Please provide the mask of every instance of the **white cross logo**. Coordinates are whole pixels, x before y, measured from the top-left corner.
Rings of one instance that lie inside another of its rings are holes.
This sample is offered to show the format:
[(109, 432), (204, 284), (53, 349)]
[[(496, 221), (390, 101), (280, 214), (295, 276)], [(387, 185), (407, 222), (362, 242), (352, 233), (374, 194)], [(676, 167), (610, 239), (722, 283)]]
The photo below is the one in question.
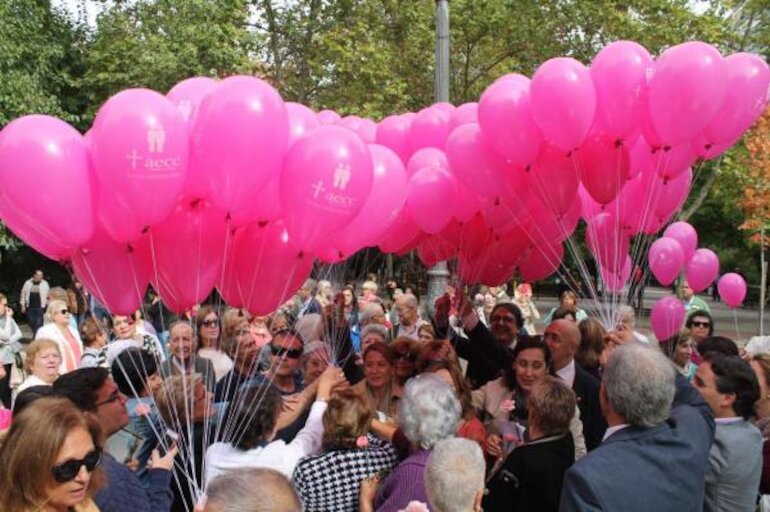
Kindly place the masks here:
[(314, 191), (313, 198), (315, 199), (317, 198), (319, 194), (323, 193), (325, 190), (324, 186), (322, 181), (319, 180), (318, 182), (311, 186), (311, 187)]
[(139, 155), (136, 149), (135, 149), (125, 157), (131, 162), (131, 166), (132, 170), (136, 170), (137, 162), (137, 161), (142, 159), (143, 157)]
[(638, 84), (633, 88), (634, 97), (638, 99), (640, 97), (641, 91), (641, 86), (642, 85)]

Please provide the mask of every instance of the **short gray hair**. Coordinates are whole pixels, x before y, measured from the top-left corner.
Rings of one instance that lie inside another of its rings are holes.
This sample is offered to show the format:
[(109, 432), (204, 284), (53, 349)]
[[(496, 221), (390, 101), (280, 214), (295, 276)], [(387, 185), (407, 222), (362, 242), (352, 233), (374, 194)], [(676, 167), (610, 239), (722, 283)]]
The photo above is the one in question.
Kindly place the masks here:
[(421, 374), (408, 381), (405, 387), (404, 393), (398, 404), (398, 412), (399, 424), (409, 440), (424, 449), (430, 449), (438, 442), (454, 435), (457, 429), (461, 411), (461, 406), (452, 389), (445, 381), (433, 374)]
[(307, 290), (309, 292), (313, 295), (314, 295), (319, 292), (318, 291), (318, 282), (311, 278), (307, 278), (304, 282), (301, 287), (301, 289)]
[(651, 427), (667, 419), (670, 413), (675, 391), (675, 370), (669, 360), (660, 352), (638, 343), (633, 343), (614, 349), (604, 370), (602, 383), (605, 388), (609, 404), (630, 425), (640, 427)]
[(428, 459), (425, 476), (425, 482), (428, 495), (432, 508), (437, 512), (464, 512), (474, 509), (476, 495), (484, 489), (485, 461), (480, 447), (476, 442), (461, 438), (450, 438), (438, 442), (434, 447)]
[(410, 293), (405, 293), (399, 297), (395, 300), (411, 308), (417, 309), (419, 304), (418, 300), (416, 296)]
[(628, 319), (628, 323), (631, 328), (635, 327), (635, 323), (636, 317), (634, 309), (629, 305), (621, 305), (618, 309), (617, 317), (618, 323), (622, 323), (624, 318)]
[(288, 478), (276, 470), (264, 468), (240, 468), (222, 474), (208, 484), (205, 512), (302, 512), (302, 504), (296, 491)]
[(362, 341), (370, 334), (374, 333), (380, 336), (384, 343), (389, 343), (390, 339), (388, 328), (383, 325), (379, 324), (371, 324), (364, 327), (361, 332), (360, 337)]

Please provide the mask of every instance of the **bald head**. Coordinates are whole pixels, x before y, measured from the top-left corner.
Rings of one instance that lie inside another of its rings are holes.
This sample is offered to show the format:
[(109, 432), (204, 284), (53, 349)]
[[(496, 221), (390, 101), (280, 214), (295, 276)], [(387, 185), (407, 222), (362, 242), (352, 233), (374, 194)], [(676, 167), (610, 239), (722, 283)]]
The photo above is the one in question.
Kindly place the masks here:
[(549, 324), (544, 333), (544, 340), (548, 346), (551, 352), (554, 368), (557, 371), (563, 368), (572, 362), (575, 354), (580, 344), (581, 338), (580, 330), (575, 322), (565, 319), (555, 320)]
[(258, 468), (244, 469), (229, 472), (219, 476), (210, 483), (207, 489), (207, 499), (204, 512), (302, 512), (302, 506), (299, 498), (291, 482), (282, 474), (272, 469)]
[(397, 298), (395, 302), (400, 324), (407, 326), (414, 325), (418, 318), (417, 311), (418, 302), (416, 297), (412, 294), (408, 293), (404, 293)]

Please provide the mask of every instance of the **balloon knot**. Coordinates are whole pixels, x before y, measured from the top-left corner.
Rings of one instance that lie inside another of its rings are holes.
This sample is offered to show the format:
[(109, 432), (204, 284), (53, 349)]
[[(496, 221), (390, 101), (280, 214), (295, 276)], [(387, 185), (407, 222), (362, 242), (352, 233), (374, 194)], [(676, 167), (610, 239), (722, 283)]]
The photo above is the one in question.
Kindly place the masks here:
[(673, 148), (669, 145), (667, 145), (663, 147), (663, 151), (666, 152), (670, 151)]
[(197, 198), (190, 201), (190, 208), (196, 208), (200, 204), (201, 200), (200, 198)]
[(621, 140), (620, 138), (615, 140), (614, 145), (617, 149), (617, 147), (622, 147), (624, 146), (624, 142), (622, 138)]
[(150, 231), (150, 226), (148, 225), (144, 227), (141, 232), (143, 233), (141, 234), (145, 234)]
[(532, 166), (531, 165), (527, 165), (525, 168), (525, 172), (530, 172), (532, 168)]
[(501, 202), (499, 197), (495, 197), (494, 206), (500, 206)]
[(261, 228), (265, 227), (268, 223), (266, 220), (261, 220), (263, 221), (258, 221), (257, 225)]
[(127, 244), (126, 247), (127, 253), (132, 254), (134, 253), (134, 248), (131, 244)]

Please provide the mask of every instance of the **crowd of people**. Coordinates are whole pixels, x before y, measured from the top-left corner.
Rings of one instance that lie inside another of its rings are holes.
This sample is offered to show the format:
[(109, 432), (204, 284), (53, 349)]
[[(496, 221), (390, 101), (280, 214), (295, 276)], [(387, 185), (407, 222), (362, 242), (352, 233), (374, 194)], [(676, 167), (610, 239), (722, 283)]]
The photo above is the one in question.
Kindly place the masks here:
[[(0, 294), (0, 357), (3, 363), (2, 400), (14, 413), (0, 443), (0, 504), (11, 511), (378, 511), (503, 511), (663, 510), (754, 511), (770, 489), (770, 354), (748, 354), (727, 338), (714, 336), (713, 316), (694, 300), (682, 332), (667, 340), (654, 341), (636, 330), (633, 308), (620, 307), (610, 331), (579, 304), (573, 291), (562, 292), (559, 305), (544, 315), (544, 332), (537, 334), (540, 316), (527, 283), (513, 288), (447, 289), (426, 314), (414, 289), (394, 285), (380, 291), (375, 275), (360, 284), (307, 280), (296, 294), (271, 316), (261, 317), (213, 303), (154, 325), (140, 314), (121, 316), (75, 315), (68, 291), (50, 286), (36, 274), (25, 287), (24, 308), (45, 311), (34, 340), (24, 348), (6, 298)], [(151, 304), (164, 314), (156, 297)]]

